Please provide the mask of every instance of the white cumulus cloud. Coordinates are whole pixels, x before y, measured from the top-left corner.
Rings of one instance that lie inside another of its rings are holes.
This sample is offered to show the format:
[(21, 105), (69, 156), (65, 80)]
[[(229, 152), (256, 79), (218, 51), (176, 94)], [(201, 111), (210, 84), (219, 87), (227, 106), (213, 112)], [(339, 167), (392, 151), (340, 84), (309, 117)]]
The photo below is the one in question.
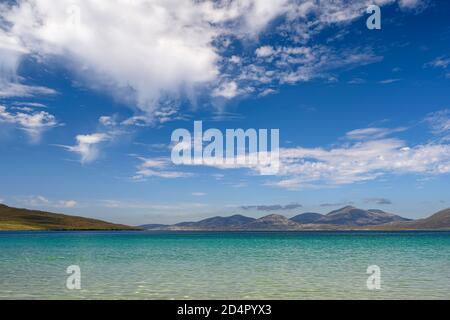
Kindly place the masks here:
[[(307, 42), (329, 25), (346, 23), (361, 16), (369, 4), (387, 5), (396, 0), (314, 1), (274, 0), (269, 1), (251, 0), (186, 1), (169, 0), (18, 0), (0, 5), (0, 83), (0, 97), (40, 95), (55, 93), (51, 88), (27, 85), (17, 73), (18, 67), (25, 56), (32, 56), (42, 62), (61, 63), (89, 87), (108, 92), (131, 106), (137, 106), (140, 116), (152, 119), (156, 111), (169, 102), (176, 104), (184, 97), (193, 100), (206, 89), (218, 96), (228, 99), (250, 92), (260, 93), (267, 89), (267, 85), (277, 82), (290, 84), (317, 78), (330, 79), (329, 70), (379, 61), (376, 56), (363, 48), (346, 51), (342, 54), (332, 55), (329, 49), (315, 47)], [(270, 23), (277, 21), (276, 32), (287, 32), (292, 48), (281, 48), (275, 45), (259, 43), (258, 34), (268, 31)], [(257, 46), (256, 55), (234, 52), (229, 58), (227, 49), (232, 41), (246, 42)], [(424, 1), (414, 0), (399, 0), (399, 6), (411, 8), (423, 6)], [(254, 59), (278, 56), (273, 66), (260, 66)], [(229, 67), (242, 65), (242, 72), (229, 72)], [(166, 117), (156, 117), (155, 121), (168, 121), (173, 115)], [(259, 92), (254, 88), (259, 85), (263, 86)]]
[(35, 111), (32, 109), (25, 109), (18, 112), (13, 112), (9, 111), (5, 106), (0, 105), (0, 123), (7, 123), (15, 125), (19, 128), (25, 131), (29, 136), (32, 142), (37, 142), (40, 140), (41, 136), (44, 131), (57, 126), (60, 125), (57, 121), (54, 115), (44, 111)]

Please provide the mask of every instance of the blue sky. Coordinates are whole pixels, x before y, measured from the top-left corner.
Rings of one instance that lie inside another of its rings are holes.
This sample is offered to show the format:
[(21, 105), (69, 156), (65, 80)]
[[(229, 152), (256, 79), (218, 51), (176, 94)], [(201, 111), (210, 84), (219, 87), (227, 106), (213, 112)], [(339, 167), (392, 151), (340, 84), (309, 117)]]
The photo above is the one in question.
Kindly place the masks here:
[[(423, 217), (450, 206), (448, 189), (450, 168), (450, 45), (449, 2), (424, 0), (336, 1), (332, 4), (318, 1), (211, 2), (143, 1), (57, 1), (3, 1), (0, 8), (0, 201), (10, 205), (76, 214), (130, 224), (167, 223), (238, 213), (258, 217), (272, 212), (290, 216), (306, 211), (325, 213), (348, 204), (364, 208), (378, 208), (413, 218)], [(251, 168), (227, 168), (196, 166), (175, 166), (170, 160), (170, 134), (179, 127), (192, 131), (194, 120), (202, 120), (205, 128), (232, 129), (280, 129), (281, 171), (275, 176), (262, 176)], [(381, 5), (382, 30), (367, 30), (365, 9), (372, 3)]]

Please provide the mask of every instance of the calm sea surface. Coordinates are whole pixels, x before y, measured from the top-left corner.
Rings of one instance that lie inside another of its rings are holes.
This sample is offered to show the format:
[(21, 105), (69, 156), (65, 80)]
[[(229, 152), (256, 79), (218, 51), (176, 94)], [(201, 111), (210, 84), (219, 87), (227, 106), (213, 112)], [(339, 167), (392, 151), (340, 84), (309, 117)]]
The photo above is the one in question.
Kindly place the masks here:
[[(161, 233), (127, 232), (0, 232), (0, 299), (251, 299), (450, 299), (450, 232), (370, 233), (366, 232), (338, 233), (319, 232), (309, 233)], [(81, 290), (67, 290), (66, 285), (66, 268), (77, 264), (81, 269)], [(367, 289), (367, 267), (375, 264), (381, 268), (381, 290), (371, 291)]]

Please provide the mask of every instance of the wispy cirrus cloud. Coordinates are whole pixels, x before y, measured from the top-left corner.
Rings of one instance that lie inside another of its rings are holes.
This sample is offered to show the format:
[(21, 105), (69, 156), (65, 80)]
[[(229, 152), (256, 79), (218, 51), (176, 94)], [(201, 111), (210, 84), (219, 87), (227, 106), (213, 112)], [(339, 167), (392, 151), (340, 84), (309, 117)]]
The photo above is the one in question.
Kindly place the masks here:
[[(280, 168), (274, 177), (267, 181), (265, 185), (289, 189), (335, 186), (372, 181), (388, 175), (402, 175), (409, 174), (421, 176), (436, 176), (450, 173), (450, 145), (446, 143), (427, 142), (412, 145), (401, 139), (390, 136), (406, 131), (407, 127), (388, 128), (370, 127), (349, 131), (339, 142), (331, 147), (322, 147), (310, 148), (300, 147), (281, 148), (279, 152), (279, 160)], [(142, 163), (138, 168), (137, 179), (146, 176), (157, 176), (169, 178), (185, 177), (191, 175), (187, 171), (181, 172), (176, 170), (169, 158), (141, 158)], [(232, 163), (218, 162), (207, 159), (201, 163), (194, 163), (186, 164), (185, 168), (200, 166), (206, 166), (223, 170), (233, 170), (242, 169), (256, 175), (264, 172), (262, 165), (243, 161)], [(449, 128), (448, 111), (444, 110), (427, 116), (426, 121), (432, 124), (433, 132), (437, 134), (446, 133)]]
[(146, 158), (140, 157), (138, 158), (141, 162), (137, 167), (136, 173), (133, 177), (134, 180), (144, 180), (151, 177), (170, 179), (182, 178), (191, 177), (195, 175), (189, 172), (185, 172), (174, 170), (173, 166), (171, 162), (170, 158), (162, 158), (164, 157), (156, 158)]
[(392, 79), (387, 79), (379, 81), (380, 84), (390, 84), (401, 81), (401, 79), (397, 78), (390, 78)]
[(356, 129), (346, 133), (345, 138), (352, 140), (365, 140), (385, 138), (386, 137), (393, 134), (406, 131), (407, 129), (406, 127), (392, 128), (369, 127), (369, 128)]
[(423, 144), (410, 147), (404, 141), (397, 139), (380, 139), (353, 143), (328, 149), (324, 148), (298, 148), (284, 149), (280, 151), (281, 161), (281, 168), (280, 172), (281, 180), (269, 183), (273, 186), (290, 189), (294, 189), (311, 185), (332, 186), (371, 181), (389, 174), (403, 174), (436, 175), (450, 173), (450, 146), (446, 144)]
[(424, 121), (430, 126), (433, 133), (438, 136), (446, 140), (450, 140), (450, 109), (445, 109), (431, 113), (426, 117)]
[(340, 202), (336, 203), (326, 203), (320, 204), (320, 207), (324, 208), (331, 207), (340, 207), (352, 205), (355, 204), (352, 202)]
[(126, 129), (127, 125), (119, 121), (116, 116), (101, 116), (98, 120), (99, 125), (95, 133), (87, 134), (80, 134), (75, 137), (76, 143), (75, 145), (57, 145), (80, 156), (80, 163), (85, 164), (90, 163), (98, 159), (101, 154), (101, 149), (105, 144), (114, 142), (115, 141), (129, 133)]
[(20, 107), (37, 108), (48, 108), (47, 105), (41, 103), (33, 102), (15, 102), (12, 104), (16, 107)]
[(427, 0), (400, 0), (399, 3), (400, 8), (405, 10), (409, 10), (413, 9), (418, 10), (422, 10), (429, 5), (429, 1)]
[(432, 68), (442, 70), (445, 74), (445, 78), (450, 78), (450, 72), (449, 68), (450, 62), (450, 56), (446, 55), (445, 55), (438, 57), (429, 62), (424, 65), (425, 68)]
[(439, 68), (446, 69), (450, 64), (450, 57), (444, 56), (440, 56), (429, 62), (424, 66), (426, 66), (435, 68)]
[(21, 97), (21, 98), (25, 97), (29, 97), (45, 95), (53, 95), (58, 94), (56, 90), (47, 87), (39, 86), (34, 86), (17, 83), (8, 83), (0, 81), (0, 97), (3, 98)]
[(51, 200), (41, 195), (36, 195), (38, 196), (32, 196), (22, 197), (18, 199), (19, 203), (29, 206), (33, 207), (42, 208), (73, 208), (77, 206), (78, 205), (77, 201), (73, 200)]
[[(146, 223), (165, 223), (169, 224), (178, 223), (181, 221), (192, 220), (199, 220), (211, 216), (217, 209), (217, 208), (201, 202), (186, 202), (182, 203), (166, 202), (158, 202), (144, 201), (132, 199), (107, 199), (103, 200), (98, 200), (91, 204), (92, 206), (102, 209), (106, 209), (122, 213), (125, 210), (130, 213), (138, 214), (139, 219), (136, 221), (136, 225)], [(124, 223), (133, 224), (129, 220), (134, 218), (132, 215), (127, 217)]]
[(207, 207), (207, 205), (202, 203), (184, 203), (180, 204), (166, 203), (155, 203), (147, 202), (132, 200), (114, 200), (108, 199), (106, 200), (101, 200), (97, 201), (98, 205), (102, 207), (110, 208), (131, 209), (149, 209), (165, 211), (181, 211), (187, 208), (193, 209), (197, 209)]
[(275, 211), (288, 211), (298, 209), (303, 207), (303, 205), (296, 203), (290, 203), (292, 204), (284, 205), (277, 204), (275, 205), (259, 205), (243, 206), (239, 207), (244, 210), (252, 210), (268, 212)]
[(388, 199), (384, 198), (366, 198), (368, 199), (364, 199), (364, 202), (368, 204), (385, 205), (391, 205), (392, 203), (392, 201)]
[[(57, 94), (56, 90), (42, 86), (29, 85), (22, 83), (22, 78), (17, 73), (19, 67), (23, 56), (32, 53), (29, 49), (25, 47), (19, 37), (3, 30), (0, 24), (0, 98), (24, 97), (28, 97), (44, 95), (53, 95)], [(0, 4), (0, 19), (6, 10), (6, 4)]]
[(342, 50), (333, 50), (332, 48), (322, 45), (315, 45), (311, 46), (303, 45), (295, 46), (280, 46), (276, 47), (268, 46), (263, 46), (256, 49), (255, 56), (247, 59), (250, 63), (242, 64), (230, 71), (234, 76), (236, 86), (233, 92), (255, 93), (263, 97), (274, 86), (286, 84), (295, 84), (315, 80), (332, 81), (336, 81), (336, 71), (343, 69), (349, 69), (381, 61), (383, 57), (375, 54), (371, 48), (353, 48)]
[(100, 153), (99, 145), (110, 140), (112, 138), (108, 134), (104, 133), (95, 133), (93, 134), (81, 135), (77, 135), (75, 139), (76, 139), (76, 144), (72, 146), (60, 146), (71, 152), (78, 154), (80, 158), (81, 163), (89, 163), (95, 161), (98, 157)]

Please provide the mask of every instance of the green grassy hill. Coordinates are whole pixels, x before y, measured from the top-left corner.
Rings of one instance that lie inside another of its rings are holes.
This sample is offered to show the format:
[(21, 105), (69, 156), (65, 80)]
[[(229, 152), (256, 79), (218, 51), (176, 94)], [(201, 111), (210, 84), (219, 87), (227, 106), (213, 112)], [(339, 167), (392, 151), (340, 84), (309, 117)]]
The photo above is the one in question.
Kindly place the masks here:
[(65, 215), (33, 210), (13, 208), (2, 204), (0, 204), (0, 230), (136, 230), (136, 228), (123, 225), (115, 224), (99, 220), (74, 216)]

